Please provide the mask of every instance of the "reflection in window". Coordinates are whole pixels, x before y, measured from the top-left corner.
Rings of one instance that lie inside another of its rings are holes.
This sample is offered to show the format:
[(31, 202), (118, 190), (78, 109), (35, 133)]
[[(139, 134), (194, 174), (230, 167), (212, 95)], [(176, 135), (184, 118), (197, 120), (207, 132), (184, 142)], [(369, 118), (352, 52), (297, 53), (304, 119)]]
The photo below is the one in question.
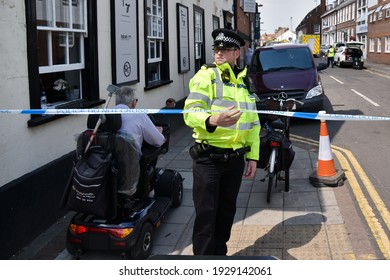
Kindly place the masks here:
[(200, 59), (202, 55), (201, 51), (203, 42), (203, 15), (200, 13), (195, 11), (195, 44), (196, 48), (195, 57), (196, 59)]
[(87, 27), (85, 15), (87, 0), (36, 0), (36, 6), (38, 57), (39, 71), (41, 90), (46, 92), (49, 107), (55, 107), (65, 102), (77, 99), (82, 98), (81, 85), (81, 70), (85, 68), (84, 53), (84, 38), (87, 34)]
[(293, 69), (299, 69), (304, 70), (313, 68), (314, 66), (311, 60), (311, 55), (309, 51), (305, 48), (297, 48), (295, 49), (283, 49), (279, 50), (273, 49), (265, 50), (259, 53), (258, 64), (254, 66), (256, 66), (258, 71), (277, 71)]

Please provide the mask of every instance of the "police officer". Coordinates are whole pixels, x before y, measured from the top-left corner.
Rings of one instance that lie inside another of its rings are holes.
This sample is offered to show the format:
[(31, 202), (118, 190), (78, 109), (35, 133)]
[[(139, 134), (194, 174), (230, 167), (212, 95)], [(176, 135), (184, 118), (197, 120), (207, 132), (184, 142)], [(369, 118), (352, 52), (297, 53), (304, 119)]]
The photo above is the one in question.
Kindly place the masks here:
[[(190, 154), (193, 159), (193, 197), (196, 215), (193, 231), (193, 254), (198, 255), (227, 255), (227, 246), (236, 210), (236, 202), (243, 175), (246, 179), (254, 177), (259, 156), (259, 143), (260, 123), (257, 113), (248, 112), (256, 109), (255, 98), (249, 94), (245, 80), (247, 69), (239, 69), (235, 64), (240, 55), (240, 47), (245, 46), (245, 41), (237, 34), (231, 30), (223, 29), (217, 29), (212, 32), (214, 59), (214, 64), (205, 65), (194, 75), (189, 84), (190, 92), (185, 102), (184, 110), (197, 110), (197, 112), (184, 114), (184, 120), (187, 126), (193, 128), (193, 135), (195, 143), (190, 150)], [(245, 157), (247, 161), (247, 166), (245, 170)]]

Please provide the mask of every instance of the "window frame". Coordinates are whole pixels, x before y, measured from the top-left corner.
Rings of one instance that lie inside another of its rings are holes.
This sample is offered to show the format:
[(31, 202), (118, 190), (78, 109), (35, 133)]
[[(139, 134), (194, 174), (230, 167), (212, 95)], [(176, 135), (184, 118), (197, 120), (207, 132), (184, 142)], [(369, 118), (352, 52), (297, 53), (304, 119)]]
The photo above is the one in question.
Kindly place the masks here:
[(369, 52), (372, 52), (372, 54), (375, 50), (375, 42), (374, 38), (370, 38), (369, 41)]
[(212, 15), (212, 22), (213, 30), (220, 28), (220, 18), (214, 15)]
[[(88, 38), (84, 38), (84, 51), (85, 67), (81, 70), (82, 78), (82, 85), (83, 99), (79, 99), (75, 101), (65, 104), (66, 108), (89, 108), (97, 106), (104, 103), (104, 100), (99, 99), (99, 86), (97, 38), (97, 5), (96, 1), (87, 0), (86, 8), (87, 20), (86, 18), (87, 26)], [(25, 0), (26, 14), (27, 57), (29, 80), (29, 92), (30, 108), (35, 109), (40, 109), (40, 79), (39, 66), (37, 52), (38, 41), (37, 36), (38, 31), (37, 27), (36, 0)], [(43, 124), (67, 116), (65, 115), (40, 115), (32, 114), (30, 119), (27, 123), (28, 127), (35, 127)]]
[[(144, 29), (144, 33), (145, 55), (144, 59), (145, 63), (145, 85), (144, 89), (145, 91), (153, 89), (173, 82), (170, 78), (169, 55), (169, 43), (168, 20), (168, 0), (144, 0), (144, 23), (145, 21)], [(152, 36), (155, 34), (149, 35), (149, 23), (150, 15), (147, 8), (149, 1), (152, 5), (154, 1), (161, 2), (162, 10), (162, 17), (160, 17), (162, 23), (161, 32), (161, 36)], [(150, 58), (149, 55), (153, 50), (151, 47), (151, 43), (157, 40), (159, 41), (156, 48), (153, 49), (158, 51), (160, 55)], [(157, 79), (153, 79), (153, 77), (149, 77), (153, 68), (157, 68), (158, 72), (155, 72)]]
[[(65, 52), (66, 56), (65, 62), (61, 64), (53, 64), (52, 57), (48, 57), (47, 61), (49, 65), (39, 66), (39, 73), (44, 74), (56, 72), (79, 70), (84, 69), (85, 65), (84, 53), (81, 51), (84, 50), (84, 41), (82, 36), (88, 34), (88, 26), (86, 18), (87, 18), (86, 12), (87, 0), (84, 0), (82, 9), (83, 13), (82, 18), (84, 20), (82, 24), (83, 28), (73, 28), (72, 26), (64, 27), (59, 27), (51, 25), (43, 25), (41, 26), (37, 24), (37, 32), (43, 31), (44, 32), (48, 32), (47, 35), (49, 39), (52, 39), (54, 33), (58, 33), (58, 38), (64, 37), (65, 41), (59, 42), (59, 47), (65, 48)], [(78, 50), (80, 57), (80, 62), (76, 63), (70, 63), (69, 58), (70, 48), (74, 46), (75, 37), (77, 37), (80, 36), (80, 45)], [(53, 55), (53, 45), (48, 43), (48, 56)], [(73, 9), (69, 8), (69, 21), (74, 20)], [(55, 4), (49, 15), (53, 17), (57, 16), (56, 12), (56, 8)], [(62, 0), (63, 6), (69, 6), (70, 1), (73, 6), (73, 0), (68, 0), (66, 5)], [(71, 34), (72, 41), (71, 43), (69, 39)], [(57, 23), (59, 16), (55, 18)], [(53, 0), (48, 0), (53, 2), (51, 4), (55, 3)]]
[[(199, 6), (193, 5), (193, 19), (194, 41), (194, 62), (195, 72), (199, 70), (200, 69), (202, 65), (206, 63), (205, 53), (205, 13), (204, 9), (200, 8)], [(202, 16), (201, 23), (201, 28), (202, 32), (201, 37), (201, 41), (197, 41), (196, 34), (197, 29), (196, 22), (196, 13), (198, 13)], [(200, 48), (197, 48), (199, 44)]]
[(382, 51), (382, 39), (383, 38), (379, 37), (377, 39), (377, 53), (381, 53)]
[(390, 53), (390, 36), (386, 36), (385, 39), (385, 45), (384, 52), (386, 53)]

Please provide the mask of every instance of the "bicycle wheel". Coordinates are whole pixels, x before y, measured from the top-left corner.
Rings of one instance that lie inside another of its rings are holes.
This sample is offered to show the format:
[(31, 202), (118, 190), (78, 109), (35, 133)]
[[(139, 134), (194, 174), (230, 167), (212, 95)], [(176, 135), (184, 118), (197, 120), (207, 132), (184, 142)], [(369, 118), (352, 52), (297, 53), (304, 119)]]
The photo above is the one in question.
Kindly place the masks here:
[(267, 203), (270, 203), (272, 189), (273, 183), (275, 176), (276, 172), (275, 167), (276, 169), (277, 150), (277, 148), (275, 147), (273, 147), (271, 153), (269, 161), (268, 178), (267, 200)]

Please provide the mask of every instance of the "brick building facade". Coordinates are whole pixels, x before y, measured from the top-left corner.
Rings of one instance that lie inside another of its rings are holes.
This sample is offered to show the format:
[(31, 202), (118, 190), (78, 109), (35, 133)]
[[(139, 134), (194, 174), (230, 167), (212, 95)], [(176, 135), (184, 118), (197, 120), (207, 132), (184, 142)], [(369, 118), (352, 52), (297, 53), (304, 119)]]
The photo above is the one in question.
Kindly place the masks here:
[(368, 37), (367, 60), (372, 62), (379, 63), (390, 64), (390, 0), (378, 0), (378, 4), (369, 8), (368, 14)]

